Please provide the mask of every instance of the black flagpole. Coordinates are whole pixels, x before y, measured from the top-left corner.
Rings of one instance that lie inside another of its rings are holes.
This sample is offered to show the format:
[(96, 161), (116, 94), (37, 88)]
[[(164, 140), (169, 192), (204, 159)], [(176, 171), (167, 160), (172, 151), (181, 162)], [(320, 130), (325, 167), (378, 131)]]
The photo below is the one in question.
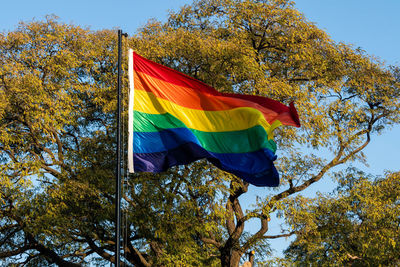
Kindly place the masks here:
[(117, 155), (116, 174), (116, 201), (115, 206), (116, 222), (116, 230), (115, 234), (116, 238), (115, 243), (115, 266), (120, 266), (120, 244), (121, 222), (121, 170), (121, 110), (121, 73), (122, 41), (122, 36), (128, 37), (126, 33), (122, 33), (122, 30), (118, 30), (118, 73), (117, 86), (118, 90), (117, 105), (117, 147), (116, 151)]

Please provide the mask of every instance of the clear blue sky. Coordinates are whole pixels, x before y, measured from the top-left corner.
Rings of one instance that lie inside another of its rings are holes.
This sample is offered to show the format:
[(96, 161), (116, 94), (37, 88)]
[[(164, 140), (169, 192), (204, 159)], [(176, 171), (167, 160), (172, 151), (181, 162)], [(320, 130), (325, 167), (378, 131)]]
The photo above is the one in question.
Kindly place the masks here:
[[(326, 31), (336, 41), (340, 41), (362, 48), (369, 54), (377, 56), (389, 64), (400, 65), (400, 55), (398, 48), (400, 41), (400, 21), (399, 17), (400, 5), (400, 0), (387, 0), (381, 1), (367, 0), (296, 0), (296, 6), (310, 21), (315, 22), (318, 27)], [(79, 0), (61, 1), (51, 0), (21, 0), (17, 1), (2, 1), (0, 13), (0, 31), (10, 31), (16, 28), (19, 21), (29, 21), (34, 18), (41, 19), (47, 14), (56, 14), (62, 21), (90, 28), (94, 30), (120, 28), (129, 34), (134, 34), (139, 26), (143, 26), (151, 17), (164, 21), (168, 14), (168, 10), (175, 10), (186, 3), (192, 3), (188, 0), (108, 0)], [(372, 141), (365, 151), (370, 165), (368, 171), (375, 174), (382, 174), (384, 169), (399, 170), (400, 126), (395, 128), (377, 137), (373, 136)], [(278, 256), (287, 243), (283, 240), (276, 240), (273, 244)], [(311, 190), (324, 190), (321, 185), (316, 185)]]

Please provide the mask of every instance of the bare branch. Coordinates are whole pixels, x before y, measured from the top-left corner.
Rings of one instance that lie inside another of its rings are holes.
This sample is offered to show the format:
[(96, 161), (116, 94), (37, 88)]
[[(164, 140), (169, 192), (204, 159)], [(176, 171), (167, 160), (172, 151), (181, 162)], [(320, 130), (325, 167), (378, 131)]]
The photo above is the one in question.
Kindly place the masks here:
[(274, 239), (291, 236), (297, 232), (293, 231), (292, 232), (284, 234), (277, 235), (267, 236), (263, 236), (264, 239)]

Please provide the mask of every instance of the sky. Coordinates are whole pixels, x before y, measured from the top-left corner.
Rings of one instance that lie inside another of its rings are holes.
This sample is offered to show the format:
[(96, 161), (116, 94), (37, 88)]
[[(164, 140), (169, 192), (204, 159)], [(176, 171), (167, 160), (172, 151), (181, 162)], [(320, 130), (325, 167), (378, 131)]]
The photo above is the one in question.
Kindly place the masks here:
[[(307, 19), (313, 22), (320, 28), (326, 31), (335, 41), (350, 44), (363, 49), (367, 53), (378, 57), (390, 65), (400, 65), (400, 55), (398, 48), (400, 41), (400, 21), (399, 16), (400, 0), (385, 0), (381, 1), (367, 0), (297, 0), (294, 5), (300, 12), (304, 13)], [(58, 16), (62, 22), (70, 23), (95, 30), (120, 28), (131, 36), (150, 19), (155, 18), (162, 21), (167, 18), (169, 10), (178, 10), (180, 6), (192, 3), (188, 0), (107, 0), (71, 0), (67, 1), (43, 0), (23, 0), (15, 1), (1, 0), (0, 17), (0, 32), (6, 32), (14, 30), (20, 21), (28, 22), (34, 19), (41, 20), (46, 15), (54, 14)], [(379, 136), (373, 136), (370, 144), (365, 151), (370, 166), (364, 170), (374, 174), (383, 174), (384, 170), (399, 170), (400, 127), (399, 126)], [(280, 255), (283, 248), (288, 244), (287, 240), (276, 240), (272, 244), (275, 249), (276, 255)], [(309, 190), (322, 191), (326, 189), (318, 183)]]

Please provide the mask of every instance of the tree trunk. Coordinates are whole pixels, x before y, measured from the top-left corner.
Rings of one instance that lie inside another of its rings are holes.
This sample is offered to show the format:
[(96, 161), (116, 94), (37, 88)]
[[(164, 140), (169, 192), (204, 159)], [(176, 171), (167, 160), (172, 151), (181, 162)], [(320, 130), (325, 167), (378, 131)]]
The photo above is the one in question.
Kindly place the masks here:
[(240, 259), (242, 255), (243, 254), (238, 251), (230, 250), (232, 251), (221, 251), (221, 266), (224, 267), (238, 267), (240, 262)]

